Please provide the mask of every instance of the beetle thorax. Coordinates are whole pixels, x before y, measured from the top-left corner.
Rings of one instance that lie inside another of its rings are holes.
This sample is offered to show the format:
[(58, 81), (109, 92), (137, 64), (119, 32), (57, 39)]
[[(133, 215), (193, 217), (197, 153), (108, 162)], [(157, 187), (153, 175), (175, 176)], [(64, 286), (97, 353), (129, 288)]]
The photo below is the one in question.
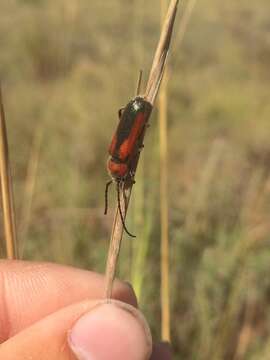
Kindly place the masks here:
[(108, 171), (113, 179), (118, 180), (124, 180), (127, 176), (129, 172), (129, 169), (127, 164), (122, 162), (115, 158), (111, 157), (108, 161), (107, 166)]

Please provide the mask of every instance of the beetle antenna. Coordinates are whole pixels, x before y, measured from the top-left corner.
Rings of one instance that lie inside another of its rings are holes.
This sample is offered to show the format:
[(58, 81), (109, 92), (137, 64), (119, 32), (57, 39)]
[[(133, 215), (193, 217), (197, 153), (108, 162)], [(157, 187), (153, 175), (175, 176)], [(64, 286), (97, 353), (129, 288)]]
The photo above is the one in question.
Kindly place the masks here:
[(121, 207), (120, 194), (120, 181), (118, 181), (117, 184), (117, 193), (118, 203), (118, 207), (119, 211), (122, 224), (125, 231), (128, 235), (135, 238), (136, 236), (130, 233), (127, 229), (125, 224), (125, 220), (123, 215)]
[(138, 96), (140, 93), (142, 81), (143, 70), (140, 70), (139, 73), (137, 82), (136, 87), (135, 96)]
[(105, 192), (105, 202), (104, 215), (108, 214), (107, 213), (108, 207), (108, 193), (109, 187), (112, 183), (112, 180), (111, 180), (106, 183)]

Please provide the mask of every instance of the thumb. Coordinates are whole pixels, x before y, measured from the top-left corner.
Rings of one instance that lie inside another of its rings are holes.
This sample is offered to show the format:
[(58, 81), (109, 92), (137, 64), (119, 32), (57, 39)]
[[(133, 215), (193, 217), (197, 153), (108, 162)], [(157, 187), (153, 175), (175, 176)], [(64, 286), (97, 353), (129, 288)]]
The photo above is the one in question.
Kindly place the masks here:
[(89, 301), (72, 305), (50, 315), (22, 331), (2, 344), (0, 346), (0, 359), (11, 360), (24, 360), (28, 359), (37, 360), (108, 360), (106, 359), (115, 360), (123, 359), (130, 360), (148, 360), (152, 351), (152, 342), (149, 328), (141, 313), (133, 307), (127, 304), (117, 301)]

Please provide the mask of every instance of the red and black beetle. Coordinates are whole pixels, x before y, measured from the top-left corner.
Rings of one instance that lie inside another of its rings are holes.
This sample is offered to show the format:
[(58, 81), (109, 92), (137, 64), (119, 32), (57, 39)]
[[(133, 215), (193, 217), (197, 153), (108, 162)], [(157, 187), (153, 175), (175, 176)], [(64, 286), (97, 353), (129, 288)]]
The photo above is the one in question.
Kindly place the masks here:
[(118, 195), (118, 206), (124, 229), (130, 236), (134, 237), (126, 228), (120, 204), (120, 186), (128, 180), (134, 181), (134, 161), (143, 145), (143, 137), (152, 109), (152, 105), (141, 96), (137, 96), (129, 102), (125, 107), (119, 111), (119, 123), (109, 148), (109, 152), (110, 156), (108, 160), (107, 167), (109, 173), (112, 178), (112, 180), (107, 183), (105, 194), (106, 201), (105, 210), (105, 215), (107, 212), (107, 194), (109, 185), (114, 181), (116, 182)]

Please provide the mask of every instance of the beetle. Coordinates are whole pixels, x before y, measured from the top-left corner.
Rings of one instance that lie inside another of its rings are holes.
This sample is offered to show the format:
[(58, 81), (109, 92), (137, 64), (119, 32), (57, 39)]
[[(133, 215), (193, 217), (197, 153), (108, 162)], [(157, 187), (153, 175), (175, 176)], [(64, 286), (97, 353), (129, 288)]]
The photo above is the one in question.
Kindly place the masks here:
[(107, 212), (107, 195), (109, 187), (113, 181), (117, 183), (118, 203), (118, 207), (124, 230), (125, 230), (128, 235), (135, 237), (126, 228), (120, 202), (120, 188), (128, 181), (134, 182), (135, 169), (137, 156), (144, 144), (142, 144), (145, 130), (148, 124), (148, 122), (152, 109), (152, 105), (141, 96), (137, 96), (129, 102), (124, 108), (119, 110), (119, 123), (110, 145), (109, 150), (109, 158), (107, 164), (107, 169), (112, 179), (106, 184), (105, 197), (105, 215)]

